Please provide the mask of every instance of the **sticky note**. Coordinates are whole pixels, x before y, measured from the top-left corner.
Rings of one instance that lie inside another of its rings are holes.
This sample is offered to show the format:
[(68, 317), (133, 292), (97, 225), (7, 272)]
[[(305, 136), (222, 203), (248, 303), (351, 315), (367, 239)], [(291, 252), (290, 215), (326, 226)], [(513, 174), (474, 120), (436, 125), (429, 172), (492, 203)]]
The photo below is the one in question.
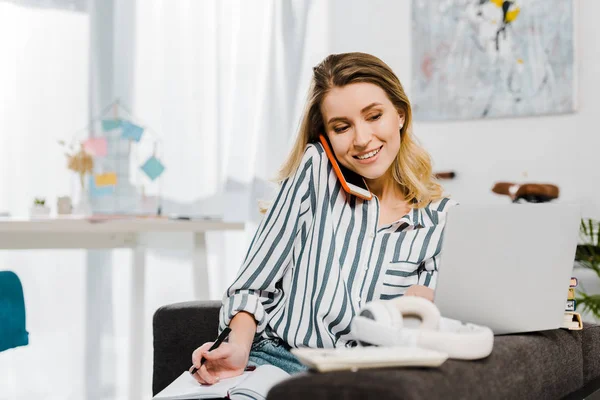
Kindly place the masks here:
[(141, 127), (128, 121), (122, 121), (121, 125), (122, 131), (121, 137), (125, 139), (129, 139), (134, 141), (139, 142), (141, 138), (144, 131), (144, 128)]
[(90, 176), (89, 184), (89, 188), (90, 194), (93, 197), (101, 197), (113, 194), (115, 191), (115, 187), (114, 185), (108, 186), (104, 186), (100, 187), (96, 186), (95, 181), (95, 176)]
[(112, 172), (111, 173), (107, 173), (99, 174), (95, 175), (95, 186), (99, 187), (108, 186), (113, 186), (117, 184), (117, 177), (116, 173)]
[(152, 156), (140, 167), (144, 172), (152, 181), (161, 175), (165, 169), (164, 165), (154, 156)]
[(122, 121), (119, 119), (103, 119), (102, 122), (102, 129), (105, 131), (110, 131), (121, 127)]
[(102, 137), (96, 138), (90, 138), (86, 140), (83, 144), (85, 151), (95, 156), (99, 157), (103, 157), (107, 155), (107, 142), (106, 138)]

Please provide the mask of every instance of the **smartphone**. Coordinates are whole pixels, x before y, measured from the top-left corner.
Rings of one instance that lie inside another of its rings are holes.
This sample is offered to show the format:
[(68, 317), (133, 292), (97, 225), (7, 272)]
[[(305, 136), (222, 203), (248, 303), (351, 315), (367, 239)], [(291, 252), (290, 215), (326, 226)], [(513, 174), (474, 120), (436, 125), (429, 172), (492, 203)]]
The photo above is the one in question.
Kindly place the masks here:
[(345, 167), (338, 162), (334, 154), (330, 143), (328, 139), (325, 135), (321, 134), (319, 139), (325, 150), (326, 154), (333, 166), (336, 175), (341, 183), (342, 186), (345, 191), (358, 197), (365, 200), (371, 200), (373, 196), (369, 190), (363, 177), (357, 173)]

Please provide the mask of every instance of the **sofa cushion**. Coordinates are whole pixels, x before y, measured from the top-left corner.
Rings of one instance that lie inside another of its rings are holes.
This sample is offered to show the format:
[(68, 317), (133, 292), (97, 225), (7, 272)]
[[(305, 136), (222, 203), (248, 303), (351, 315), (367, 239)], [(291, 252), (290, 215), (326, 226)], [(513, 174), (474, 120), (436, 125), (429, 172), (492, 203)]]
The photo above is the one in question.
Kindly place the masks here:
[(555, 330), (531, 333), (499, 336), (495, 337), (494, 349), (491, 355), (484, 360), (470, 361), (449, 360), (437, 369), (413, 368), (400, 368), (361, 370), (356, 372), (346, 371), (326, 373), (305, 373), (291, 378), (275, 386), (268, 394), (268, 400), (284, 399), (288, 400), (309, 398), (313, 400), (330, 398), (343, 399), (375, 398), (380, 399), (421, 399), (452, 398), (519, 399), (523, 398), (550, 399), (560, 398), (582, 387), (584, 383), (600, 375), (600, 326), (586, 324), (584, 331)]

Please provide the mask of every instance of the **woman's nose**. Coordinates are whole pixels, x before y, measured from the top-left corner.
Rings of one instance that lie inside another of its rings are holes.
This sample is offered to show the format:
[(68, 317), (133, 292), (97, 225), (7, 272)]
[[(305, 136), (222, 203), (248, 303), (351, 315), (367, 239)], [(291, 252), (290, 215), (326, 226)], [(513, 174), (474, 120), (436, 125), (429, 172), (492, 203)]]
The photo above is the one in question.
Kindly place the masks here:
[(365, 124), (356, 125), (354, 141), (354, 146), (358, 148), (363, 148), (367, 146), (370, 142), (372, 137), (372, 133), (370, 127)]

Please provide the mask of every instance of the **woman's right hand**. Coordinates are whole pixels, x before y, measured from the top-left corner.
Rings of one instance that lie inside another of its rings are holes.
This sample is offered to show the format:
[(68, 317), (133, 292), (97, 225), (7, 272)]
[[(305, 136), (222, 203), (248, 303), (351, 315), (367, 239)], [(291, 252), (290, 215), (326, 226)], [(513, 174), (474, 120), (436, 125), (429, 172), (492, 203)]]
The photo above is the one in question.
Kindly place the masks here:
[[(200, 384), (212, 384), (216, 383), (223, 378), (228, 378), (240, 375), (243, 373), (248, 362), (250, 349), (242, 345), (236, 343), (226, 342), (222, 343), (217, 349), (208, 352), (208, 349), (212, 346), (213, 342), (207, 342), (195, 350), (192, 355), (192, 365), (199, 369), (193, 376)], [(201, 358), (205, 358), (205, 363), (201, 365)]]

